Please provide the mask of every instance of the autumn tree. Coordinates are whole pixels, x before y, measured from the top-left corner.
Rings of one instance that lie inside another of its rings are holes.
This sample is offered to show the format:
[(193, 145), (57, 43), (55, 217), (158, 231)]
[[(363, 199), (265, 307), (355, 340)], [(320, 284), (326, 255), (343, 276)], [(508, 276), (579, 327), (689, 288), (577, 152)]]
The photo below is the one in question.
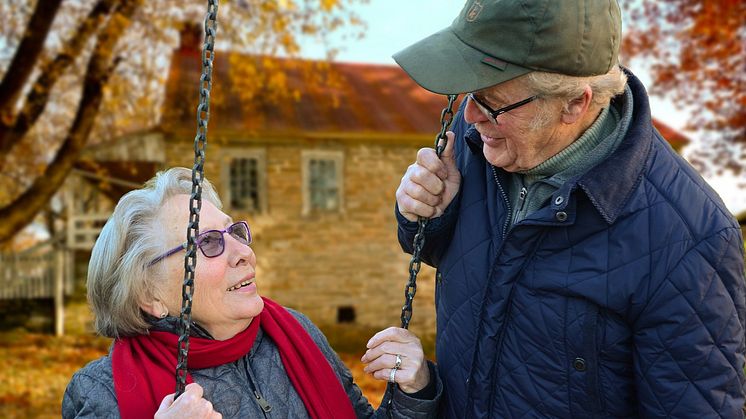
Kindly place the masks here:
[[(142, 0), (19, 0), (0, 4), (0, 186), (0, 243), (6, 242), (44, 210), (69, 173), (91, 139), (114, 139), (123, 126), (147, 128), (156, 123), (170, 54), (178, 43), (178, 31), (185, 22), (201, 22), (206, 12), (206, 0), (163, 0), (146, 2)], [(283, 55), (292, 57), (300, 54), (300, 37), (310, 37), (324, 44), (332, 33), (343, 31), (354, 35), (360, 22), (347, 7), (352, 2), (365, 0), (224, 0), (218, 9), (218, 48), (235, 50), (259, 56)], [(251, 79), (241, 81), (248, 91), (271, 82), (277, 91), (282, 91), (282, 78), (256, 70), (256, 62), (245, 62), (242, 74), (253, 74)], [(335, 50), (327, 47), (330, 58)]]
[(698, 133), (700, 141), (692, 161), (702, 171), (730, 171), (741, 175), (746, 167), (746, 58), (746, 2), (739, 0), (639, 0), (624, 2), (626, 33), (623, 43), (623, 53), (626, 57), (646, 60), (652, 75), (651, 94), (669, 98), (680, 107), (694, 109), (687, 128)]

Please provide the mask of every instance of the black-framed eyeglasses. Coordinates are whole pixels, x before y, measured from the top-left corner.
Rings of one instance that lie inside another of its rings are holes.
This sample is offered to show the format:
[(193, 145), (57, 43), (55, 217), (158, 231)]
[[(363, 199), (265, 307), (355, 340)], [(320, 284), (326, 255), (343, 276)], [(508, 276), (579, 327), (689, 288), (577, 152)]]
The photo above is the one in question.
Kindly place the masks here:
[(499, 115), (505, 113), (536, 100), (540, 96), (535, 95), (528, 98), (507, 106), (494, 110), (481, 99), (473, 93), (470, 93), (466, 96), (473, 101), (477, 106), (493, 124), (497, 125), (498, 123), (496, 119)]
[[(212, 258), (222, 255), (225, 249), (225, 243), (224, 234), (227, 233), (235, 239), (241, 244), (250, 245), (252, 241), (251, 233), (247, 222), (243, 221), (239, 221), (222, 230), (210, 230), (200, 233), (195, 240), (198, 247), (205, 257)], [(187, 244), (186, 242), (168, 251), (152, 260), (147, 266), (151, 266), (164, 259), (186, 248)]]

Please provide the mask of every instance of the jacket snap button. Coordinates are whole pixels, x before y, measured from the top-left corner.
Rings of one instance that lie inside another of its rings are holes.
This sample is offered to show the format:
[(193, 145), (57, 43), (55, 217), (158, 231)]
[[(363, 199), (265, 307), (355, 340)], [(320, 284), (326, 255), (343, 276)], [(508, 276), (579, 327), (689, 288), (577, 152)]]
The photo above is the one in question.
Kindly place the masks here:
[(564, 201), (563, 197), (561, 196), (557, 196), (555, 200), (555, 205), (561, 205)]
[(584, 359), (580, 357), (577, 357), (573, 362), (573, 367), (578, 371), (582, 372), (586, 370), (586, 363)]
[(563, 211), (558, 211), (555, 216), (558, 221), (563, 222), (567, 220), (567, 213)]

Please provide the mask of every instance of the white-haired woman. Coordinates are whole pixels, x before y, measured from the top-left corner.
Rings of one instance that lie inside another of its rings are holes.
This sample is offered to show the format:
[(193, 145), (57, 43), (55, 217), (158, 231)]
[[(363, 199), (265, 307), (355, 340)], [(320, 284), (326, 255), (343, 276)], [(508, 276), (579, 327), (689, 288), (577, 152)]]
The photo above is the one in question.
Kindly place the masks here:
[[(74, 375), (65, 392), (62, 409), (63, 417), (231, 417), (335, 418), (384, 416), (388, 400), (375, 412), (320, 331), (306, 317), (257, 294), (256, 257), (251, 247), (251, 234), (247, 222), (234, 220), (221, 211), (221, 203), (212, 185), (205, 179), (197, 242), (199, 250), (192, 309), (188, 384), (184, 393), (174, 401), (176, 353), (183, 272), (183, 233), (189, 217), (190, 170), (175, 167), (159, 174), (140, 189), (123, 196), (94, 246), (88, 272), (88, 296), (95, 318), (96, 332), (115, 339), (109, 355), (88, 364)], [(392, 400), (394, 417), (434, 417), (442, 386), (432, 365), (425, 360), (418, 338), (404, 329), (388, 328), (372, 337), (362, 361), (367, 364), (365, 370), (379, 380), (393, 379), (398, 385)]]

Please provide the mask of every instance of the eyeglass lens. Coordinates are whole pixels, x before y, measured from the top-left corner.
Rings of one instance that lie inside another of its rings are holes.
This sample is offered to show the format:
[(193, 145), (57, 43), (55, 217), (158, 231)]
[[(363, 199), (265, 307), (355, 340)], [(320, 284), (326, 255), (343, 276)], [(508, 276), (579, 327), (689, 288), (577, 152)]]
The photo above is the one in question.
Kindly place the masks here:
[(477, 107), (491, 122), (496, 123), (496, 118), (494, 117), (493, 116), (491, 111), (485, 107), (486, 106), (480, 102), (474, 95), (469, 96), (474, 100), (474, 102), (477, 106)]
[(229, 227), (227, 231), (230, 235), (243, 244), (249, 245), (251, 242), (250, 232), (249, 231), (246, 224), (241, 222), (233, 224)]
[[(210, 230), (200, 236), (199, 246), (203, 253), (207, 257), (215, 257), (220, 255), (224, 250), (225, 243), (223, 235), (224, 231), (214, 230)], [(241, 222), (239, 222), (228, 227), (225, 231), (242, 244), (249, 245), (251, 241), (250, 234), (246, 224)]]

